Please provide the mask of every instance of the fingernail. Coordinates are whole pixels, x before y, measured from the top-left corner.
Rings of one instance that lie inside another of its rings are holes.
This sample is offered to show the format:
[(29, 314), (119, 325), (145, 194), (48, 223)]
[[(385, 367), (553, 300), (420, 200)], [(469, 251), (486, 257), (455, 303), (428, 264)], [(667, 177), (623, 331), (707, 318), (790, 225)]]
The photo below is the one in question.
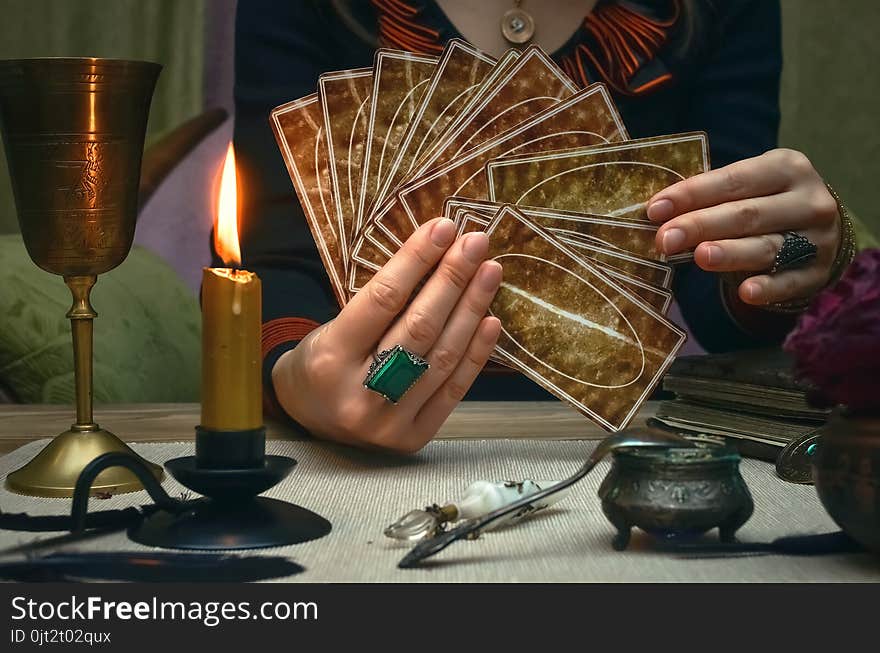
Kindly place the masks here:
[(666, 231), (663, 236), (662, 241), (664, 252), (666, 255), (677, 253), (684, 244), (686, 237), (684, 230), (673, 228)]
[(495, 291), (500, 284), (502, 277), (502, 266), (496, 262), (492, 262), (484, 265), (479, 273), (478, 282), (483, 289), (489, 292)]
[(442, 218), (435, 223), (431, 230), (431, 239), (433, 243), (439, 247), (447, 247), (455, 240), (455, 226), (453, 222), (446, 218)]
[(744, 293), (748, 302), (754, 304), (759, 300), (760, 292), (759, 286), (755, 283), (744, 283)]
[(478, 263), (484, 259), (488, 251), (488, 238), (485, 233), (479, 232), (474, 232), (465, 235), (462, 247), (464, 256), (472, 263)]
[(723, 259), (723, 251), (720, 247), (713, 245), (706, 246), (706, 254), (708, 265), (711, 267), (717, 266), (721, 264)]
[(483, 331), (486, 341), (490, 342), (496, 340), (500, 334), (501, 330), (501, 321), (496, 317), (492, 316), (485, 319)]
[(674, 209), (673, 203), (668, 199), (663, 198), (652, 202), (647, 208), (647, 215), (650, 220), (655, 221), (663, 221), (672, 217)]

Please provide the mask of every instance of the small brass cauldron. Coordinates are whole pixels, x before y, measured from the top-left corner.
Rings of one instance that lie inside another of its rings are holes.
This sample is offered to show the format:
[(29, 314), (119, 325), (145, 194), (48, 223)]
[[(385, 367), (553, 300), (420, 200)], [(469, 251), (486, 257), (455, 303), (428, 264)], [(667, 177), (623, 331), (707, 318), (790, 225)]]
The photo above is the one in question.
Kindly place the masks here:
[(635, 526), (657, 537), (667, 539), (697, 536), (715, 527), (719, 529), (720, 539), (725, 542), (734, 540), (734, 534), (749, 518), (753, 511), (752, 497), (739, 471), (740, 455), (728, 446), (702, 442), (696, 448), (640, 449), (622, 449), (614, 452), (612, 467), (599, 489), (603, 512), (618, 530), (612, 546), (617, 550), (624, 550), (629, 543), (631, 528)]

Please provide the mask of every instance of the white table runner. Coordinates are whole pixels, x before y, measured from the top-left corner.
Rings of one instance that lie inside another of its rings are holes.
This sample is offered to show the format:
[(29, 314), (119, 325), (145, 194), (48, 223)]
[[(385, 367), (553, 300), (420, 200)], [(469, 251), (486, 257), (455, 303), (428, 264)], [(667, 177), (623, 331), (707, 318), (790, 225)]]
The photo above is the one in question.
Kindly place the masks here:
[[(263, 552), (286, 555), (306, 567), (306, 572), (285, 580), (316, 582), (595, 582), (880, 581), (880, 558), (865, 554), (806, 557), (758, 556), (721, 559), (685, 559), (651, 549), (651, 538), (635, 529), (628, 551), (616, 552), (610, 546), (615, 531), (602, 513), (597, 491), (610, 463), (602, 463), (557, 506), (509, 528), (487, 533), (478, 540), (455, 543), (420, 569), (398, 570), (395, 565), (409, 547), (384, 538), (382, 529), (407, 510), (458, 497), (470, 482), (480, 479), (561, 479), (576, 470), (596, 443), (571, 441), (495, 440), (435, 441), (413, 458), (399, 458), (311, 442), (269, 442), (269, 453), (293, 456), (299, 463), (287, 480), (265, 495), (298, 503), (328, 518), (333, 524), (333, 533), (320, 540)], [(812, 486), (791, 485), (778, 479), (771, 464), (744, 459), (741, 470), (755, 500), (755, 514), (738, 533), (739, 539), (767, 541), (784, 535), (826, 532), (838, 529), (824, 511)], [(23, 497), (0, 489), (0, 510), (38, 515), (69, 513), (70, 500)], [(135, 444), (133, 448), (155, 463), (193, 452), (193, 443)], [(0, 478), (27, 462), (47, 441), (34, 442), (0, 458)], [(84, 550), (135, 550), (144, 548), (117, 533), (79, 545)], [(150, 502), (144, 491), (90, 502), (92, 510), (121, 508)], [(7, 548), (45, 535), (0, 530), (0, 547)], [(170, 476), (163, 484), (172, 496), (184, 491)]]

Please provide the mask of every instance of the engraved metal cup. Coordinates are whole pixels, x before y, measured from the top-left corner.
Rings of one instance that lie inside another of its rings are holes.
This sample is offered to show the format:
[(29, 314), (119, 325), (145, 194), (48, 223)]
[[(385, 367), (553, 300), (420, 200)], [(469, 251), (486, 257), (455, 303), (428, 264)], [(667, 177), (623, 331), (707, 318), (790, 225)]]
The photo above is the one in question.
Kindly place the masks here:
[[(92, 414), (92, 323), (97, 315), (88, 298), (97, 276), (114, 268), (125, 259), (132, 245), (137, 213), (138, 189), (146, 126), (152, 95), (161, 66), (156, 63), (92, 58), (44, 58), (0, 61), (0, 123), (22, 235), (30, 257), (42, 269), (62, 276), (73, 294), (73, 306), (67, 314), (72, 326), (76, 392), (76, 421), (69, 430), (59, 435), (28, 464), (7, 476), (6, 485), (11, 491), (34, 496), (70, 497), (82, 467), (99, 455), (116, 450), (134, 454), (121, 440), (95, 423)], [(94, 491), (119, 493), (142, 489), (139, 480), (125, 468), (111, 468), (100, 474), (93, 487)], [(151, 466), (158, 477), (162, 468)]]

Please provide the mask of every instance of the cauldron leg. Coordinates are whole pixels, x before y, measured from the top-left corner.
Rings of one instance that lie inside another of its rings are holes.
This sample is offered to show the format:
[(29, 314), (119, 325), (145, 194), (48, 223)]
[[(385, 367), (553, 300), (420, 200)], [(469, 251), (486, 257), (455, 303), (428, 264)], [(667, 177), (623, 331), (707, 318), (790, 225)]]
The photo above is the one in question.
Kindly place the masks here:
[(735, 535), (736, 527), (732, 527), (728, 525), (719, 526), (719, 538), (722, 543), (731, 543), (736, 541)]
[(617, 528), (618, 532), (612, 541), (612, 546), (614, 550), (621, 551), (626, 549), (630, 540), (631, 534), (631, 524), (619, 520), (612, 520), (612, 524)]
[(744, 506), (719, 525), (719, 538), (721, 542), (728, 543), (736, 541), (735, 532), (746, 523), (752, 514), (753, 510), (753, 505), (750, 500), (748, 505)]
[(610, 502), (603, 499), (602, 506), (603, 511), (610, 522), (618, 531), (617, 535), (612, 539), (612, 546), (614, 550), (620, 551), (625, 549), (629, 544), (632, 525), (627, 518), (626, 514)]
[(613, 548), (618, 551), (621, 551), (626, 549), (630, 540), (631, 532), (630, 526), (625, 528), (619, 529), (618, 534), (614, 538), (612, 542)]

